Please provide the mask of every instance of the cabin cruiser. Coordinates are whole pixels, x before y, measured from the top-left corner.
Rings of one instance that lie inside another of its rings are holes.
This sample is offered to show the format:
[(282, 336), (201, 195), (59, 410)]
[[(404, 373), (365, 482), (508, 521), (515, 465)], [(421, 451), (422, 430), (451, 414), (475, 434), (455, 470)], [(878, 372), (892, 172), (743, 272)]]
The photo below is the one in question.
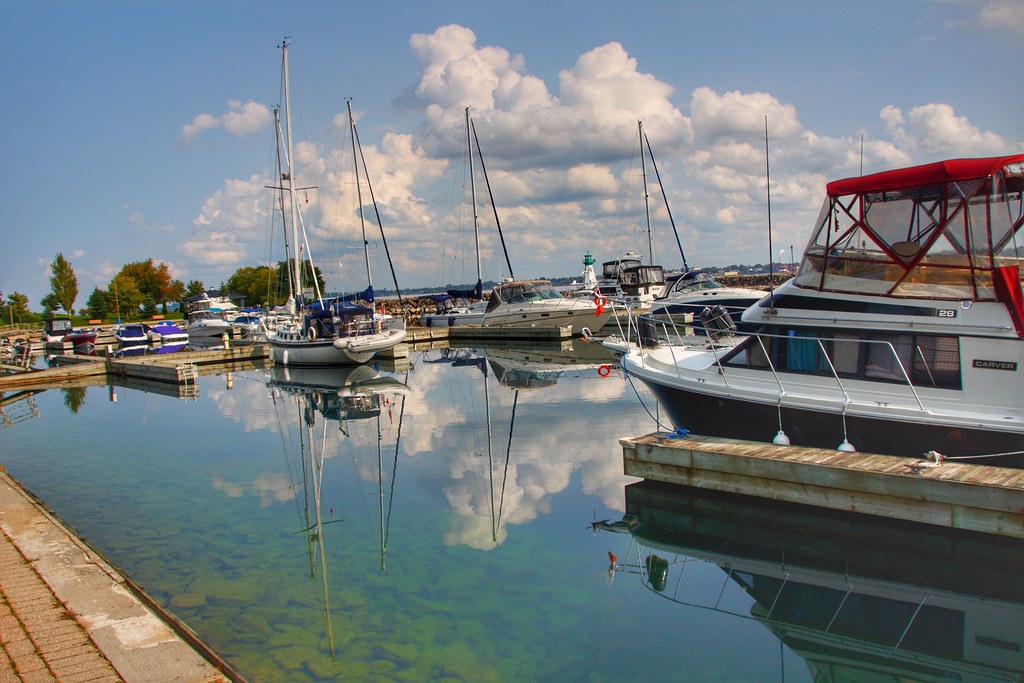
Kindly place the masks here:
[(707, 271), (691, 270), (671, 279), (665, 292), (651, 303), (649, 313), (652, 318), (678, 324), (697, 323), (700, 314), (706, 307), (720, 305), (732, 314), (738, 316), (741, 312), (767, 295), (766, 291), (756, 289), (739, 287), (728, 287), (717, 280)]
[(186, 331), (189, 339), (204, 338), (219, 338), (226, 334), (230, 334), (233, 326), (211, 309), (202, 309), (190, 313)]
[(507, 281), (494, 287), (482, 323), (483, 327), (546, 327), (569, 326), (573, 336), (583, 335), (585, 330), (599, 330), (613, 313), (598, 296), (591, 300), (575, 297), (565, 297), (547, 280), (523, 280), (518, 281)]
[(1024, 359), (1024, 303), (1018, 266), (1018, 236), (1024, 223), (1024, 154), (994, 158), (956, 159), (831, 182), (797, 275), (742, 314), (742, 322), (757, 327), (749, 336), (720, 325), (703, 345), (674, 343), (670, 323), (653, 321), (663, 333), (629, 345), (621, 363), (627, 374), (649, 385), (676, 427), (703, 434), (822, 447), (934, 459), (972, 458), (971, 464), (1024, 466), (1024, 400), (1020, 391)]
[(482, 282), (478, 281), (475, 287), (469, 290), (449, 289), (443, 294), (426, 294), (419, 297), (422, 301), (434, 303), (435, 307), (434, 313), (420, 315), (420, 323), (426, 327), (446, 327), (482, 324), (487, 305), (487, 301), (483, 299)]

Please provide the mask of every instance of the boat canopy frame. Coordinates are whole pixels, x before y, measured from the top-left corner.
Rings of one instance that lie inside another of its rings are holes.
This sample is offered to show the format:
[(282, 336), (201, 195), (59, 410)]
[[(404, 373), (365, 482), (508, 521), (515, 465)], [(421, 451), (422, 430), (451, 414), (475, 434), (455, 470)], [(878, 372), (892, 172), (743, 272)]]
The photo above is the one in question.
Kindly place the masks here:
[(1003, 289), (1019, 280), (1018, 264), (1024, 245), (1018, 244), (1017, 235), (1024, 225), (1024, 155), (982, 159), (958, 159), (831, 182), (795, 282), (796, 286), (824, 291), (870, 295), (968, 301), (1005, 300)]

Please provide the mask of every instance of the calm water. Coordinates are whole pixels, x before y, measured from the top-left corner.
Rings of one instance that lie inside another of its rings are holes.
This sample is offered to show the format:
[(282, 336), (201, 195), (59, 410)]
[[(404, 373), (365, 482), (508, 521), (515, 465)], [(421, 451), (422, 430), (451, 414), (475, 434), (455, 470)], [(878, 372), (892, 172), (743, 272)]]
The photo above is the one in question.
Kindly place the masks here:
[[(757, 681), (880, 680), (880, 675), (1015, 681), (1022, 673), (1021, 546), (761, 508), (640, 483), (623, 475), (619, 437), (654, 432), (655, 424), (613, 362), (579, 343), (559, 364), (531, 362), (552, 352), (512, 353), (469, 349), (415, 352), (406, 368), (291, 372), (259, 370), (200, 378), (198, 397), (182, 399), (134, 389), (51, 390), (35, 396), (36, 417), (21, 403), (6, 410), (21, 419), (0, 431), (0, 463), (68, 523), (247, 676), (260, 681), (350, 680), (449, 681)], [(850, 592), (849, 562), (863, 562), (869, 575), (867, 596)], [(645, 522), (636, 528), (593, 531), (592, 521), (619, 521), (627, 511)], [(990, 625), (977, 631), (979, 603)]]

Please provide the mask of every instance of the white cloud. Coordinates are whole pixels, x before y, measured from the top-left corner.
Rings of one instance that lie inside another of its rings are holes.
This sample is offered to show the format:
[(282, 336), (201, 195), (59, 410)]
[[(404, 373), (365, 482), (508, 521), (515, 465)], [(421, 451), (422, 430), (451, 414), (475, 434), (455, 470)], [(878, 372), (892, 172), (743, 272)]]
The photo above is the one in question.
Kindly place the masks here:
[[(421, 66), (410, 101), (423, 117), (414, 132), (386, 132), (376, 144), (363, 137), (363, 150), (401, 286), (412, 287), (472, 281), (466, 268), (476, 255), (453, 251), (470, 249), (465, 152), (465, 106), (470, 106), (491, 187), (485, 187), (477, 164), (477, 191), (486, 278), (507, 274), (488, 198), (492, 192), (517, 277), (561, 275), (589, 249), (597, 256), (647, 249), (637, 153), (637, 120), (643, 120), (690, 266), (767, 261), (767, 171), (765, 149), (766, 118), (770, 143), (774, 240), (784, 244), (803, 244), (827, 180), (948, 157), (1004, 154), (1012, 145), (994, 132), (981, 130), (946, 104), (933, 101), (905, 111), (893, 105), (879, 107), (885, 138), (862, 138), (860, 129), (835, 137), (804, 127), (795, 105), (766, 92), (720, 91), (700, 85), (679, 102), (673, 87), (648, 71), (619, 43), (606, 43), (585, 52), (557, 75), (557, 92), (527, 70), (525, 59), (497, 46), (478, 46), (475, 32), (463, 26), (446, 25), (429, 34), (413, 34), (408, 45)], [(267, 248), (265, 179), (232, 180), (207, 199), (182, 250), (188, 258), (226, 270), (256, 262)], [(299, 183), (320, 185), (301, 209), (314, 256), (338, 265), (359, 241), (354, 237), (357, 214), (350, 151), (309, 142), (296, 144), (296, 175)], [(681, 264), (666, 214), (648, 166), (657, 259), (670, 268)], [(193, 134), (219, 124), (241, 134), (254, 131), (265, 109), (252, 103), (230, 102), (230, 117), (196, 117)], [(334, 115), (332, 137), (347, 140), (347, 113)], [(387, 125), (367, 113), (359, 132)]]
[(243, 103), (236, 100), (228, 100), (228, 112), (218, 117), (208, 113), (202, 113), (195, 116), (191, 123), (182, 126), (180, 134), (180, 142), (186, 146), (191, 145), (203, 131), (218, 128), (222, 128), (227, 132), (238, 137), (245, 137), (266, 127), (273, 119), (273, 115), (269, 108), (262, 104), (250, 101)]
[(982, 2), (978, 14), (978, 22), (985, 29), (995, 31), (1010, 31), (1024, 38), (1024, 4), (1018, 0), (987, 0)]

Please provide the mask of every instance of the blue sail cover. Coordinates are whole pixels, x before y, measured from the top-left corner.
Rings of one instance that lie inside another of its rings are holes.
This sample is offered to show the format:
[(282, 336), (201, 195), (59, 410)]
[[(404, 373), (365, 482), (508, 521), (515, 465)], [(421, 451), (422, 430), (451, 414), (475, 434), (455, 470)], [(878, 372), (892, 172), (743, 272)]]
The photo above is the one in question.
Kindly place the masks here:
[(371, 285), (367, 289), (360, 293), (355, 293), (338, 297), (334, 300), (337, 302), (352, 302), (358, 300), (365, 301), (372, 304), (374, 300), (374, 291)]
[(478, 280), (474, 288), (466, 290), (452, 289), (447, 290), (448, 295), (453, 298), (482, 300), (482, 281)]

